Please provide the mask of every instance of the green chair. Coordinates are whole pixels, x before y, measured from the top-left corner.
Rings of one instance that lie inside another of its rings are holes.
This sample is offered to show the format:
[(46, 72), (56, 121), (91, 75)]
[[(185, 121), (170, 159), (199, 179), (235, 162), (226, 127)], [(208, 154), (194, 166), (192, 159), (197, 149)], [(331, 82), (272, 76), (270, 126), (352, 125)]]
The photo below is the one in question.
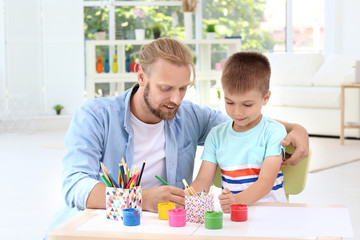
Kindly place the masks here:
[[(311, 155), (311, 149), (310, 147), (308, 157), (304, 159), (299, 163), (295, 166), (287, 165), (282, 168), (282, 171), (284, 175), (283, 185), (286, 196), (289, 201), (289, 195), (295, 195), (300, 193), (304, 190), (306, 183), (308, 171)], [(218, 166), (213, 182), (215, 186), (220, 188), (222, 187), (221, 174), (220, 168)], [(293, 146), (290, 145), (286, 147), (286, 152), (292, 154), (294, 150)]]
[[(299, 163), (295, 166), (287, 165), (282, 168), (282, 171), (284, 175), (283, 185), (286, 195), (286, 196), (289, 201), (289, 195), (296, 195), (300, 193), (305, 189), (306, 183), (311, 156), (311, 148), (309, 148), (309, 153), (308, 157), (304, 159)], [(286, 147), (286, 152), (291, 154), (295, 151), (292, 145), (288, 145), (290, 146)]]

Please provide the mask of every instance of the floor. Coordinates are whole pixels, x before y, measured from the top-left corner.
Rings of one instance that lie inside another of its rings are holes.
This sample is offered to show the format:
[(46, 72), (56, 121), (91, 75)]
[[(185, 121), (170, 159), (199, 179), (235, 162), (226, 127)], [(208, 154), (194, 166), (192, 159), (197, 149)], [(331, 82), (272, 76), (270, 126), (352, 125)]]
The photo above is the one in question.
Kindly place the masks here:
[[(38, 239), (43, 237), (54, 214), (61, 203), (61, 188), (60, 184), (61, 172), (61, 160), (64, 152), (63, 147), (64, 132), (39, 132), (27, 135), (0, 135), (0, 158), (2, 169), (3, 182), (1, 182), (2, 195), (1, 199), (0, 232), (1, 239)], [(291, 196), (290, 201), (302, 203), (337, 204), (344, 205), (349, 209), (354, 233), (354, 239), (360, 239), (360, 173), (360, 160), (345, 165), (309, 174), (306, 188), (302, 193), (296, 196)]]

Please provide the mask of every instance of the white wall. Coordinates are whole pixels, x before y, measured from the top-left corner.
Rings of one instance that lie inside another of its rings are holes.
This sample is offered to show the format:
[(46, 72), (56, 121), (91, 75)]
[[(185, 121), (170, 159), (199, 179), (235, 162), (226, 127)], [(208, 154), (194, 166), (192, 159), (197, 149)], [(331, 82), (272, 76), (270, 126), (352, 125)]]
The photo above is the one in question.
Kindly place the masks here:
[(11, 96), (15, 96), (25, 100), (36, 109), (36, 113), (40, 113), (42, 101), (41, 88), (42, 83), (41, 66), (41, 32), (40, 9), (40, 0), (34, 0), (30, 1), (24, 0), (5, 0), (5, 25), (6, 71), (5, 86), (7, 86), (6, 92)]
[(5, 4), (4, 0), (0, 0), (0, 102), (4, 95), (5, 91), (5, 79), (6, 75), (5, 54), (5, 22), (1, 20), (3, 20), (5, 16), (4, 17), (4, 12)]
[(77, 107), (80, 106), (83, 100), (85, 72), (84, 69), (84, 44), (83, 5), (82, 0), (46, 0), (44, 15), (44, 58), (45, 105), (46, 113), (54, 113), (51, 107), (57, 104), (61, 104), (65, 106), (64, 113), (72, 114)]
[(325, 3), (325, 42), (324, 51), (326, 56), (334, 54), (348, 54), (358, 56), (360, 59), (360, 28), (358, 25), (360, 22), (360, 0), (326, 0)]
[[(83, 102), (84, 82), (84, 53), (83, 24), (83, 9), (82, 0), (0, 0), (4, 9), (5, 17), (0, 14), (0, 21), (5, 29), (5, 46), (6, 76), (1, 70), (0, 79), (0, 100), (7, 93), (11, 96), (18, 96), (29, 101), (36, 115), (55, 115), (52, 105), (59, 104), (65, 105), (64, 114), (70, 114)], [(0, 58), (0, 70), (3, 65)], [(0, 31), (0, 42), (2, 42)]]

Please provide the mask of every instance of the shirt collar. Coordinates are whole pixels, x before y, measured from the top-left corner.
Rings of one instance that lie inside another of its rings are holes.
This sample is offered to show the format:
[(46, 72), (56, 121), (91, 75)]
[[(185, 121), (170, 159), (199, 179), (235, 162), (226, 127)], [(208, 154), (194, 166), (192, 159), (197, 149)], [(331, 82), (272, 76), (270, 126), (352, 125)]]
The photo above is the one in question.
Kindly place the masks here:
[(125, 109), (124, 124), (124, 128), (129, 134), (130, 128), (131, 130), (131, 126), (130, 113), (131, 115), (130, 108), (130, 100), (132, 95), (138, 90), (140, 84), (136, 83), (124, 94), (126, 94), (125, 101)]

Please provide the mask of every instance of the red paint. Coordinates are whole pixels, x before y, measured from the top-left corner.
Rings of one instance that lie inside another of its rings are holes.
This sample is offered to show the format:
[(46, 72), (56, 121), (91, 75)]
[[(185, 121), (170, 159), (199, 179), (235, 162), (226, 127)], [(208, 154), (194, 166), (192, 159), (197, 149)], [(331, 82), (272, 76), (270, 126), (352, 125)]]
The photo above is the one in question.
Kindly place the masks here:
[(247, 205), (241, 204), (235, 204), (231, 205), (231, 221), (239, 222), (246, 221), (247, 221), (248, 217), (248, 209)]

